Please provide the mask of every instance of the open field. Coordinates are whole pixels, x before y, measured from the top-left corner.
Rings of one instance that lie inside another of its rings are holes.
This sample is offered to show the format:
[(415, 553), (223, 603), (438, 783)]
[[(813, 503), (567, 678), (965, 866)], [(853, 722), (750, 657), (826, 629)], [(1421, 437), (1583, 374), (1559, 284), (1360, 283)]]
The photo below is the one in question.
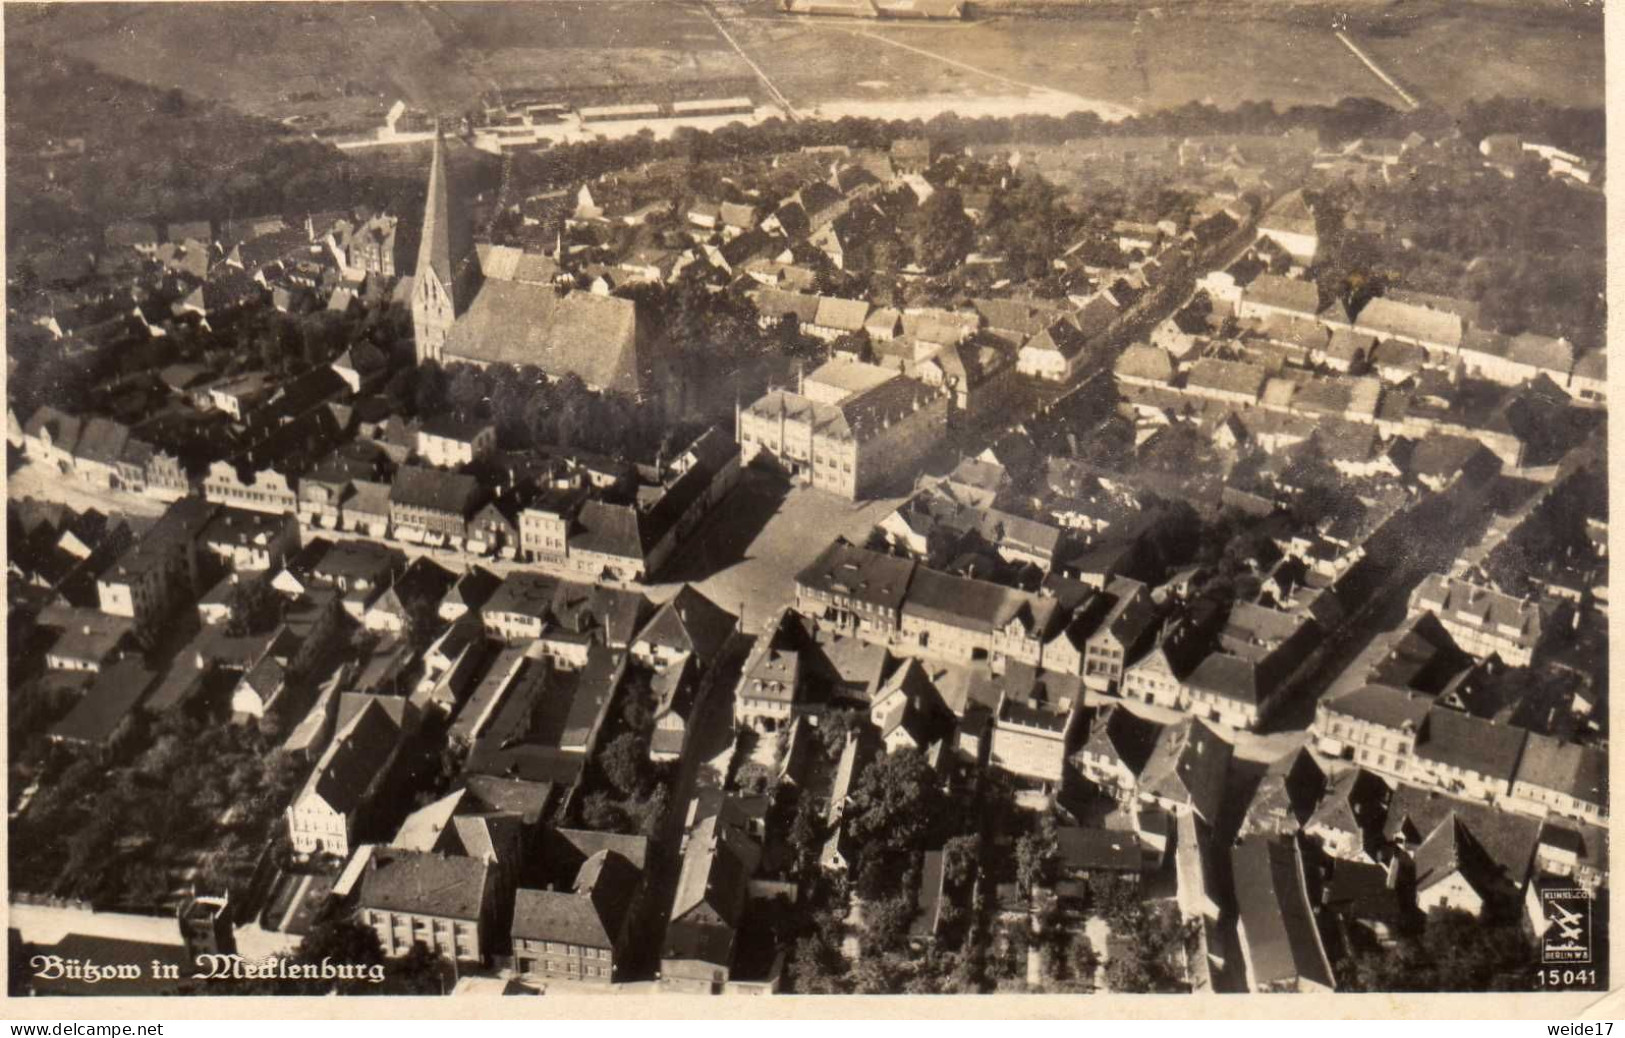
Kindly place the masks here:
[[(555, 1), (521, 3), (7, 4), (4, 14), (9, 39), (90, 60), (106, 71), (326, 132), (374, 127), (396, 98), (442, 114), (462, 113), (490, 90), (600, 104), (748, 94), (763, 104), (774, 100), (746, 55), (797, 109), (821, 115), (1058, 114), (1086, 107), (1108, 115), (1202, 101), (1226, 107), (1248, 100), (1325, 104), (1350, 96), (1394, 97), (1333, 35), (1328, 14), (1310, 4), (1271, 8), (1268, 18), (1245, 6), (1092, 7), (1014, 14), (991, 8), (971, 22), (927, 24), (784, 17), (762, 2), (722, 6), (719, 24), (740, 44), (741, 57), (701, 5), (640, 0)], [(1553, 13), (1439, 4), (1422, 9), (1357, 9), (1350, 25), (1358, 41), (1399, 80), (1447, 107), (1500, 93), (1582, 105), (1601, 104), (1604, 64), (1599, 20)]]
[(1572, 19), (1533, 21), (1524, 16), (1478, 12), (1447, 12), (1404, 27), (1354, 26), (1360, 45), (1391, 74), (1432, 102), (1454, 110), (1469, 100), (1495, 96), (1535, 98), (1558, 104), (1601, 107), (1605, 96), (1604, 40), (1600, 25)]

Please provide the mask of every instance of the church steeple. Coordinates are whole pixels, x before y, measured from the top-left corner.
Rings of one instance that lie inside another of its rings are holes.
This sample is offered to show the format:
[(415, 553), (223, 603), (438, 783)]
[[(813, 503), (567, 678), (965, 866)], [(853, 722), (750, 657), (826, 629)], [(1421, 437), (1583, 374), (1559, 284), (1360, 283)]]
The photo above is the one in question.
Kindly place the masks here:
[(412, 308), (416, 359), (420, 365), (428, 359), (439, 361), (456, 312), (448, 188), (444, 159), (444, 138), (437, 122), (430, 170), (422, 234), (412, 295)]

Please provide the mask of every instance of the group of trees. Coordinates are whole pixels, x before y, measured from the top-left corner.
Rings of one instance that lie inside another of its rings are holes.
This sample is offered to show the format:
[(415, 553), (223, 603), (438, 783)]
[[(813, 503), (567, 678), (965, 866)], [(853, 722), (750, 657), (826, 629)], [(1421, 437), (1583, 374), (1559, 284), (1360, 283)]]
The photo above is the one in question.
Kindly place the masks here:
[(1403, 934), (1395, 947), (1380, 947), (1373, 942), (1355, 941), (1333, 965), (1339, 990), (1362, 992), (1458, 992), (1496, 990), (1528, 990), (1535, 961), (1534, 952), (1515, 919), (1497, 921), (1476, 918), (1460, 910), (1434, 908), (1420, 934)]
[(521, 367), (499, 364), (483, 368), (456, 363), (445, 368), (431, 361), (410, 372), (406, 395), (420, 419), (450, 413), (464, 420), (491, 420), (496, 428), (499, 445), (512, 451), (549, 446), (578, 448), (611, 455), (635, 457), (652, 456), (666, 430), (659, 407), (642, 406), (626, 393), (592, 390), (574, 373), (551, 379), (533, 364)]
[(271, 751), (255, 728), (197, 719), (177, 709), (150, 721), (138, 718), (114, 748), (110, 762), (64, 755), (49, 766), (29, 810), (12, 823), (11, 881), (14, 889), (88, 899), (99, 905), (151, 906), (166, 902), (182, 868), (201, 861), (202, 873), (195, 878), (198, 888), (242, 892), (304, 770), (296, 760)]
[(1479, 324), (1511, 334), (1527, 331), (1566, 336), (1580, 345), (1599, 344), (1606, 323), (1603, 195), (1549, 178), (1538, 162), (1511, 178), (1429, 170), (1385, 184), (1327, 193), (1317, 200), (1324, 211), (1333, 216), (1355, 209), (1390, 226), (1382, 236), (1331, 227), (1315, 268), (1325, 296), (1359, 306), (1391, 285), (1449, 295), (1481, 303)]

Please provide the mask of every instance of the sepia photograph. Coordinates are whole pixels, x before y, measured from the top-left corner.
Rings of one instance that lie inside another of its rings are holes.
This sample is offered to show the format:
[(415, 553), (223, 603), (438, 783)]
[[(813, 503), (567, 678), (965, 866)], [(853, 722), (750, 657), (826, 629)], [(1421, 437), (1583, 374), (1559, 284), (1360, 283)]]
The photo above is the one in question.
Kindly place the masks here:
[(1468, 992), (1597, 999), (1610, 989), (1606, 94), (1602, 0), (586, 0), (4, 3), (8, 1008), (70, 1016), (82, 999), (124, 999), (124, 1017), (279, 1013), (300, 996), (327, 996), (321, 1015), (436, 1004), (559, 1017), (578, 995), (615, 1014), (689, 994), (683, 1014), (798, 1015), (869, 1004), (924, 1016), (980, 1004), (1071, 1017), (1158, 1012), (1299, 1013)]

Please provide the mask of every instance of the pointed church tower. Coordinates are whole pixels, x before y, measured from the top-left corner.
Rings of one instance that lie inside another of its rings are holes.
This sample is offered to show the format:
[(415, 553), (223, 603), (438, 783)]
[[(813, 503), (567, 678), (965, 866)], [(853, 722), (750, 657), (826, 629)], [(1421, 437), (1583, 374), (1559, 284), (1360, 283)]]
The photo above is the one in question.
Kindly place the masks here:
[(421, 364), (428, 360), (442, 361), (444, 346), (456, 314), (449, 205), (449, 192), (445, 168), (443, 135), (437, 123), (429, 180), (422, 235), (412, 294), (412, 312), (416, 361)]

